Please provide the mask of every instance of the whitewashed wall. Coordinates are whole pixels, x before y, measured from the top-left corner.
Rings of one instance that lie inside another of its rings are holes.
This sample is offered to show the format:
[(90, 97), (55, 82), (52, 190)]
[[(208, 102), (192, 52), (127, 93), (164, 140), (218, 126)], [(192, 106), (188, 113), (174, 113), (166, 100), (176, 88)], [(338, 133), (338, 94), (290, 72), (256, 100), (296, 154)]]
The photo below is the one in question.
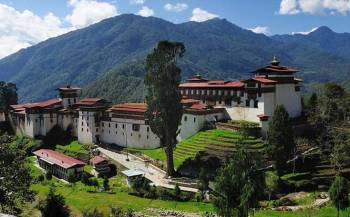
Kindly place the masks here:
[(297, 117), (301, 115), (302, 108), (301, 104), (301, 100), (300, 91), (295, 91), (295, 84), (277, 84), (276, 87), (276, 104), (280, 104), (284, 105), (290, 116), (291, 117)]
[[(111, 121), (103, 121), (103, 126), (101, 123), (101, 141), (111, 144), (116, 144), (123, 147), (128, 147), (145, 149), (158, 148), (160, 144), (159, 138), (153, 133), (148, 125), (145, 125), (144, 120), (137, 120), (116, 118), (112, 118)], [(139, 131), (133, 130), (133, 124), (139, 125)]]

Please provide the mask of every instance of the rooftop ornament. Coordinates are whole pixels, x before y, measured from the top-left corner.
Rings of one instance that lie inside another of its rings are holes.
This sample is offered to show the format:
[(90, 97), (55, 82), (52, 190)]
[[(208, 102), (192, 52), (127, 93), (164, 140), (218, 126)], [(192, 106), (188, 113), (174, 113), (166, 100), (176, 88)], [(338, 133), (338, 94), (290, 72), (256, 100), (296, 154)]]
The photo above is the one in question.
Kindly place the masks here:
[(278, 61), (276, 56), (274, 56), (272, 62), (271, 60), (271, 65), (276, 66), (278, 66), (280, 62), (281, 61)]

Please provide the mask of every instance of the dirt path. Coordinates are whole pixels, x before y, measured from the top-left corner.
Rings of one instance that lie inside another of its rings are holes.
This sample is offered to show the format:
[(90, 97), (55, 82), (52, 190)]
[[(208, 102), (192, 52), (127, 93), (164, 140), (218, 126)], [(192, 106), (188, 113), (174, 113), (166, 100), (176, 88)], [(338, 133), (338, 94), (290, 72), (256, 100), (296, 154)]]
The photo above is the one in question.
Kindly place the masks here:
[[(145, 173), (145, 177), (151, 181), (154, 185), (163, 187), (171, 189), (175, 189), (175, 185), (168, 183), (172, 180), (165, 178), (165, 172), (159, 169), (149, 165), (149, 163), (147, 163), (143, 160), (133, 155), (129, 154), (129, 161), (127, 161), (127, 157), (126, 154), (123, 154), (115, 152), (99, 147), (99, 151), (104, 155), (114, 160), (125, 167), (129, 169), (134, 169), (141, 170)], [(180, 189), (184, 191), (197, 193), (198, 189), (189, 187), (180, 186)]]

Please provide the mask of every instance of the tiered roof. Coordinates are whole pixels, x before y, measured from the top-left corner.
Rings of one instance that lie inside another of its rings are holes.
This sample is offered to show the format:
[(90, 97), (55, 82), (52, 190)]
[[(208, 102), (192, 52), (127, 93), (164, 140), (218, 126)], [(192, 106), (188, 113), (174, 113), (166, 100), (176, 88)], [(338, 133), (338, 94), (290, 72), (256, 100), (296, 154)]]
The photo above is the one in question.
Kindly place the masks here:
[(281, 66), (280, 63), (274, 55), (274, 57), (272, 61), (271, 61), (270, 65), (264, 67), (256, 70), (252, 73), (259, 74), (282, 74), (280, 75), (287, 74), (293, 74), (297, 72), (298, 72), (298, 70), (285, 66)]

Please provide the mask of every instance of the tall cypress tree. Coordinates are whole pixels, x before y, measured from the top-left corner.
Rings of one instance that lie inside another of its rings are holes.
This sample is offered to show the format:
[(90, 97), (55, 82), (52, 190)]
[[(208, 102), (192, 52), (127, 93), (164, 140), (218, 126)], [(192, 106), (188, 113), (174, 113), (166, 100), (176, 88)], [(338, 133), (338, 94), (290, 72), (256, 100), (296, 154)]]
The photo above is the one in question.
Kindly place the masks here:
[(176, 138), (178, 131), (178, 127), (181, 122), (183, 111), (181, 103), (181, 95), (178, 87), (181, 81), (181, 70), (177, 65), (178, 59), (182, 57), (185, 51), (185, 48), (183, 44), (178, 42), (160, 41), (155, 49), (147, 56), (146, 63), (146, 67), (147, 73), (145, 78), (145, 82), (147, 89), (147, 97), (146, 95), (147, 107), (146, 118), (148, 119), (151, 129), (160, 139), (161, 146), (165, 148), (167, 159), (167, 175), (174, 176), (173, 150), (177, 143)]
[(279, 179), (283, 174), (286, 167), (286, 163), (291, 157), (293, 151), (295, 147), (295, 144), (293, 136), (293, 132), (288, 112), (286, 110), (283, 105), (278, 105), (275, 110), (271, 121), (269, 125), (267, 140), (267, 148), (270, 159), (273, 160), (275, 168), (276, 168)]

